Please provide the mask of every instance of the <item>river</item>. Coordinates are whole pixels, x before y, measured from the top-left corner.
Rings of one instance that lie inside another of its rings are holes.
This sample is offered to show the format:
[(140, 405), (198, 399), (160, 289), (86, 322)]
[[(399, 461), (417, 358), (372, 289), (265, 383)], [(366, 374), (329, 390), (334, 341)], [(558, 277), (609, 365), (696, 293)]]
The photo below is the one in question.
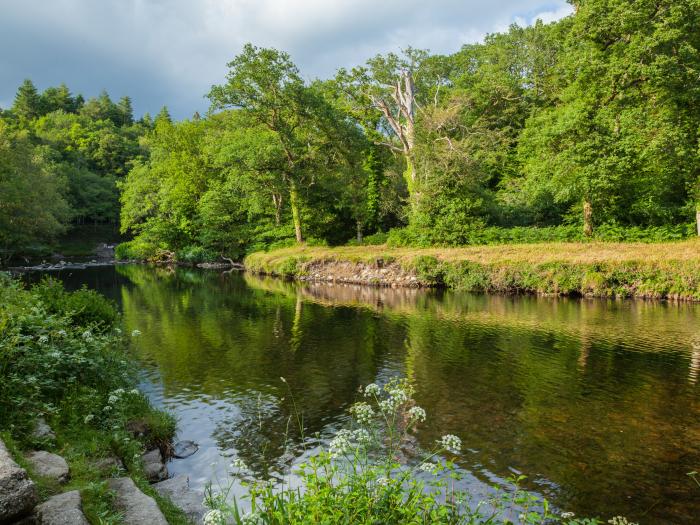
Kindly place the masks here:
[[(700, 305), (637, 301), (491, 296), (432, 290), (384, 289), (324, 284), (294, 283), (237, 273), (124, 265), (63, 272), (58, 275), (71, 289), (85, 284), (120, 303), (126, 331), (140, 330), (142, 335), (131, 340), (143, 367), (143, 387), (155, 403), (174, 412), (179, 417), (179, 437), (199, 442), (200, 450), (189, 458), (170, 462), (170, 473), (188, 472), (194, 487), (211, 480), (227, 486), (227, 466), (236, 456), (250, 465), (256, 477), (280, 478), (289, 475), (290, 467), (323, 445), (333, 431), (343, 426), (347, 408), (358, 399), (358, 387), (397, 376), (408, 378), (416, 387), (416, 400), (429, 414), (416, 436), (419, 445), (428, 449), (441, 434), (452, 433), (463, 439), (464, 453), (458, 458), (472, 492), (487, 495), (493, 485), (508, 487), (507, 477), (521, 473), (528, 476), (525, 487), (548, 498), (558, 509), (606, 519), (621, 514), (641, 523), (695, 524), (700, 513), (700, 489), (686, 473), (700, 469)], [(305, 438), (290, 420), (295, 418), (294, 403), (304, 418)]]

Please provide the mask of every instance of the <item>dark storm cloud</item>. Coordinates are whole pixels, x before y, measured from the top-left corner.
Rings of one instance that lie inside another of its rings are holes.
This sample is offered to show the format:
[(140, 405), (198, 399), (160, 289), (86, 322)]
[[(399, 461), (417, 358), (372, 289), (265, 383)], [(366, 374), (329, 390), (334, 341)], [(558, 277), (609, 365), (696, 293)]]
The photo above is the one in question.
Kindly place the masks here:
[(131, 95), (137, 113), (156, 111), (166, 103), (175, 117), (187, 117), (195, 110), (206, 111), (204, 95), (212, 84), (223, 81), (227, 63), (246, 42), (283, 49), (291, 54), (306, 77), (329, 76), (338, 67), (361, 63), (374, 54), (398, 49), (410, 45), (438, 52), (454, 52), (465, 43), (477, 41), (487, 33), (505, 29), (512, 22), (527, 24), (539, 17), (548, 22), (570, 13), (570, 6), (562, 0), (494, 0), (490, 1), (444, 0), (429, 2), (412, 0), (115, 0), (0, 0), (0, 107), (11, 104), (16, 88), (24, 78), (31, 78), (40, 89), (64, 82), (74, 91), (91, 97), (106, 88), (115, 100), (123, 95)]

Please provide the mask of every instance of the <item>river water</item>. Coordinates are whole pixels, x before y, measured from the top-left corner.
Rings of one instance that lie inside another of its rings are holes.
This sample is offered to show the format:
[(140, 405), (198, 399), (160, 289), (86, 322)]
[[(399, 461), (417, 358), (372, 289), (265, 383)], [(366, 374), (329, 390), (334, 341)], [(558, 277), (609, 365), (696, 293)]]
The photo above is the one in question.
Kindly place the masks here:
[[(428, 420), (415, 435), (419, 445), (427, 449), (445, 432), (462, 437), (465, 451), (458, 460), (467, 475), (468, 489), (486, 495), (494, 484), (508, 488), (507, 477), (521, 473), (528, 476), (525, 487), (548, 498), (558, 509), (605, 518), (621, 514), (641, 523), (700, 523), (700, 489), (686, 473), (700, 469), (700, 305), (653, 302), (492, 296), (436, 291), (377, 289), (351, 286), (299, 284), (235, 273), (126, 265), (70, 271), (58, 275), (72, 288), (85, 284), (116, 300), (122, 308), (126, 330), (140, 329), (142, 336), (133, 339), (134, 350), (143, 363), (143, 386), (154, 402), (179, 416), (179, 438), (197, 441), (201, 449), (189, 458), (170, 462), (171, 473), (188, 472), (193, 486), (202, 486), (209, 480), (227, 487), (227, 468), (233, 458), (242, 458), (258, 477), (288, 477), (291, 466), (319, 448), (346, 421), (345, 411), (358, 397), (359, 386), (396, 376), (407, 377), (416, 387), (416, 400), (428, 413)], [(304, 418), (305, 438), (290, 420), (295, 418), (294, 402)]]

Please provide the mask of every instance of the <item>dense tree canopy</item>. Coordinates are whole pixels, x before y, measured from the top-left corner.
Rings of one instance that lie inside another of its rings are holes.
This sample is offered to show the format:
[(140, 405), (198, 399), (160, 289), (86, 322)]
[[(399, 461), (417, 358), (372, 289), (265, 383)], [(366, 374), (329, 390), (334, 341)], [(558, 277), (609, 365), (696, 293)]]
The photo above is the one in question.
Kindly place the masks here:
[[(160, 253), (187, 259), (241, 256), (248, 251), (291, 242), (341, 243), (390, 230), (391, 242), (454, 245), (487, 240), (491, 232), (529, 226), (535, 239), (543, 226), (561, 230), (561, 238), (579, 239), (612, 229), (657, 228), (675, 235), (689, 235), (700, 202), (700, 0), (578, 0), (573, 15), (554, 23), (510, 28), (444, 57), (413, 48), (378, 56), (324, 80), (306, 81), (285, 52), (248, 45), (230, 63), (226, 80), (210, 90), (211, 112), (175, 123), (166, 108), (136, 120), (129, 96), (114, 102), (106, 92), (86, 101), (63, 85), (39, 92), (29, 80), (20, 85), (13, 106), (1, 114), (4, 139), (13, 154), (2, 159), (5, 173), (22, 173), (28, 180), (6, 177), (5, 186), (32, 186), (34, 177), (52, 185), (57, 209), (25, 231), (26, 239), (46, 240), (76, 221), (111, 221), (120, 213), (122, 231), (134, 236), (132, 256), (149, 256)], [(32, 191), (23, 210), (31, 216)]]

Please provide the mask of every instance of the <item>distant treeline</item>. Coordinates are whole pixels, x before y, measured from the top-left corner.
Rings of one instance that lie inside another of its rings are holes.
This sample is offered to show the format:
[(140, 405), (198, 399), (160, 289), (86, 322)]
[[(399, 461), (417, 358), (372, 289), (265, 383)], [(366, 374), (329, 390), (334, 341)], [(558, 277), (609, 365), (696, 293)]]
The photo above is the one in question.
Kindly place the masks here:
[[(539, 227), (523, 237), (537, 240), (539, 231), (583, 238), (605, 231), (653, 231), (652, 239), (692, 235), (700, 192), (700, 0), (582, 0), (574, 2), (575, 14), (555, 23), (512, 28), (446, 56), (407, 47), (401, 54), (380, 55), (351, 70), (340, 69), (333, 78), (306, 82), (285, 52), (248, 46), (230, 63), (226, 82), (211, 89), (209, 115), (175, 123), (166, 114), (134, 123), (128, 98), (112, 104), (107, 95), (85, 102), (61, 87), (38, 94), (29, 82), (20, 88), (14, 106), (3, 114), (0, 132), (1, 163), (19, 166), (30, 192), (25, 238), (43, 239), (64, 227), (68, 219), (109, 220), (117, 214), (116, 185), (121, 189), (121, 229), (136, 237), (122, 252), (133, 257), (167, 256), (193, 260), (223, 255), (236, 257), (255, 249), (301, 241), (338, 244), (388, 230), (396, 243), (456, 245), (511, 237), (498, 229)], [(46, 204), (33, 179), (40, 180), (61, 196)], [(7, 213), (0, 207), (0, 242), (8, 247), (7, 226)], [(48, 220), (40, 221), (33, 208), (40, 208)]]

